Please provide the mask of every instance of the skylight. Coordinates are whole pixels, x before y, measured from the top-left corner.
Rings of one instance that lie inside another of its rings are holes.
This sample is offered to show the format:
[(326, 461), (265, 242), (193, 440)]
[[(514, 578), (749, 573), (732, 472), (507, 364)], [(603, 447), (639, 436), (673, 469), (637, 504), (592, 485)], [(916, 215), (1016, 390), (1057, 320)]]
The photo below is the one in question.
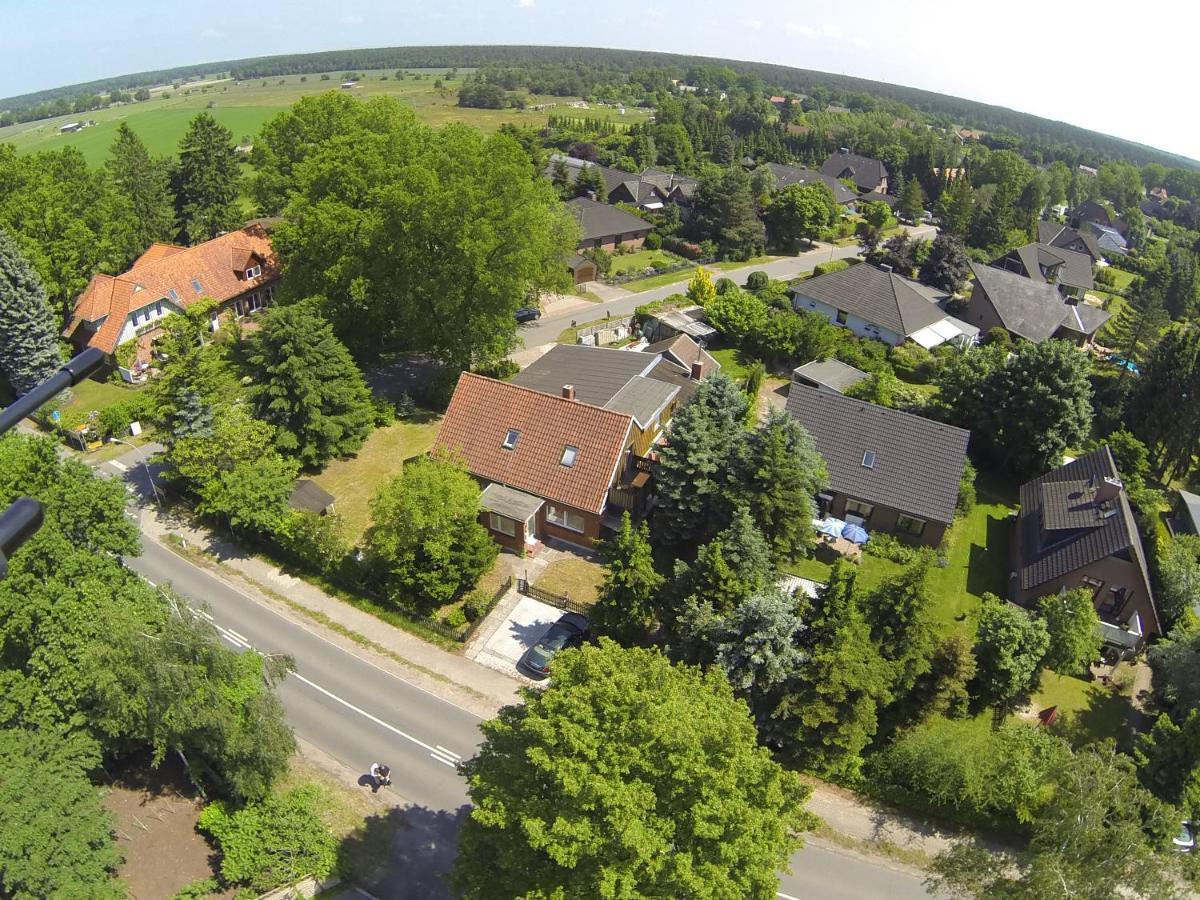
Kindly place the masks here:
[(516, 429), (508, 429), (502, 443), (503, 449), (514, 449), (519, 438), (519, 431)]
[(561, 465), (568, 467), (573, 467), (576, 461), (578, 452), (578, 448), (570, 445), (565, 445), (561, 460)]
[(180, 297), (176, 289), (170, 288), (167, 293), (170, 300), (171, 300), (177, 304), (181, 302)]
[(191, 283), (193, 290), (197, 293), (201, 293), (203, 289), (200, 282), (198, 278), (194, 277), (191, 279)]
[(876, 455), (875, 451), (869, 450), (864, 452), (861, 465), (866, 468), (873, 469), (876, 459)]

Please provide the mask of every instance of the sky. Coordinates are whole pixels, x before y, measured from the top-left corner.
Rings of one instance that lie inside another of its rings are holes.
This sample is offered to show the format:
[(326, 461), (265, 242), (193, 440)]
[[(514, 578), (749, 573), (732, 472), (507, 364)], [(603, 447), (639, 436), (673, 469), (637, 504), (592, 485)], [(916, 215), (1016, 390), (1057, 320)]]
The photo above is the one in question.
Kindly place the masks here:
[(1135, 5), (1114, 0), (856, 0), (852, 3), (804, 0), (608, 0), (590, 6), (575, 0), (340, 0), (256, 0), (251, 5), (139, 0), (0, 0), (0, 97), (128, 73), (227, 59), (346, 48), (431, 44), (548, 44), (653, 50), (776, 63), (903, 84), (1008, 107), (1068, 122), (1200, 160), (1200, 117), (1193, 112), (1194, 38), (1200, 24), (1200, 5), (1191, 0), (1143, 0)]

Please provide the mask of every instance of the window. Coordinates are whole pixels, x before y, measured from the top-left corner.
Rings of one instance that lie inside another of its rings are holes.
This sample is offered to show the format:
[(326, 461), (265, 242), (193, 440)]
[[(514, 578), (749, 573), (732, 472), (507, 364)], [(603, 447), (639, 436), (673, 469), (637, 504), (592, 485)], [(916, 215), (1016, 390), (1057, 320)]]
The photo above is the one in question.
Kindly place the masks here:
[(201, 284), (198, 278), (194, 277), (191, 280), (191, 285), (193, 289), (197, 294), (202, 293), (203, 289)]
[(255, 278), (261, 275), (261, 265), (254, 265), (246, 269), (244, 274), (245, 274), (246, 279), (250, 279)]
[(509, 450), (514, 449), (519, 438), (519, 430), (515, 429), (508, 429), (502, 443), (502, 447)]
[(848, 313), (843, 310), (837, 310), (836, 320), (837, 324), (842, 325), (846, 325), (848, 318)]
[(921, 519), (903, 514), (900, 514), (897, 519), (896, 530), (900, 533), (918, 537), (922, 534), (927, 522)]
[(176, 289), (172, 288), (167, 291), (168, 298), (176, 304), (180, 304), (180, 297)]
[(1082, 588), (1090, 590), (1094, 597), (1103, 588), (1104, 582), (1086, 575), (1081, 577), (1080, 583)]
[(132, 324), (136, 327), (139, 323), (139, 319), (140, 311), (135, 311), (132, 315)]
[(869, 450), (864, 452), (861, 464), (864, 468), (873, 469), (876, 459), (876, 455), (875, 451)]
[(162, 301), (158, 301), (156, 304), (156, 308), (155, 315), (160, 317), (163, 313)]
[(847, 500), (846, 505), (846, 513), (857, 515), (865, 520), (869, 518), (873, 512), (873, 505), (854, 500)]
[(569, 468), (574, 466), (578, 453), (578, 448), (567, 444), (564, 448), (561, 460), (561, 465)]
[(489, 524), (491, 530), (511, 537), (515, 535), (516, 522), (513, 520), (493, 512), (489, 514)]
[(564, 508), (547, 505), (547, 521), (572, 531), (581, 532), (585, 531), (585, 521), (583, 516), (578, 513)]

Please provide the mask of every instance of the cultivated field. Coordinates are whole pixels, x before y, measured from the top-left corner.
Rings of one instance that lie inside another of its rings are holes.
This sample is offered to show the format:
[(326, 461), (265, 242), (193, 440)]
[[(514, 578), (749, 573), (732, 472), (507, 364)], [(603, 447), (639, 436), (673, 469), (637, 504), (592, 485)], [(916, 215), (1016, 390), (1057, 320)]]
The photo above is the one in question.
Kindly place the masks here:
[[(241, 142), (251, 142), (262, 124), (303, 97), (338, 89), (343, 72), (332, 72), (328, 81), (321, 81), (321, 74), (293, 75), (248, 81), (218, 80), (192, 83), (175, 90), (170, 87), (155, 89), (149, 101), (0, 128), (0, 142), (12, 143), (20, 153), (76, 146), (93, 166), (102, 164), (120, 121), (128, 122), (154, 155), (174, 155), (190, 119), (205, 108)], [(457, 89), (466, 70), (460, 70), (457, 78), (436, 89), (435, 80), (445, 77), (445, 70), (409, 70), (422, 78), (394, 79), (394, 72), (366, 72), (350, 93), (359, 98), (393, 94), (412, 106), (421, 120), (434, 126), (461, 121), (491, 132), (507, 121), (519, 125), (543, 126), (552, 113), (579, 117), (606, 118), (631, 124), (647, 121), (647, 110), (628, 108), (623, 116), (611, 107), (572, 109), (570, 104), (579, 98), (532, 97), (529, 105), (556, 104), (551, 109), (501, 110), (470, 109), (457, 107)], [(96, 125), (71, 134), (59, 135), (58, 130), (63, 123), (91, 119)]]

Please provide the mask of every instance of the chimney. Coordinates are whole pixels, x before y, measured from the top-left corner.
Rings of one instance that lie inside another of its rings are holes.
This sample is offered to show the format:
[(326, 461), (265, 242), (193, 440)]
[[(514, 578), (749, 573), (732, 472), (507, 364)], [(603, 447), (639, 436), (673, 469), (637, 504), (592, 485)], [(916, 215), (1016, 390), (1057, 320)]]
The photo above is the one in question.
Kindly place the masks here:
[(565, 384), (562, 388), (562, 398), (573, 401), (575, 400), (575, 389), (573, 384)]
[(1095, 501), (1098, 505), (1116, 500), (1120, 493), (1123, 486), (1121, 480), (1109, 477), (1105, 477), (1101, 483), (1096, 488)]
[(698, 382), (703, 380), (703, 364), (700, 362), (693, 362), (691, 365), (691, 379)]

